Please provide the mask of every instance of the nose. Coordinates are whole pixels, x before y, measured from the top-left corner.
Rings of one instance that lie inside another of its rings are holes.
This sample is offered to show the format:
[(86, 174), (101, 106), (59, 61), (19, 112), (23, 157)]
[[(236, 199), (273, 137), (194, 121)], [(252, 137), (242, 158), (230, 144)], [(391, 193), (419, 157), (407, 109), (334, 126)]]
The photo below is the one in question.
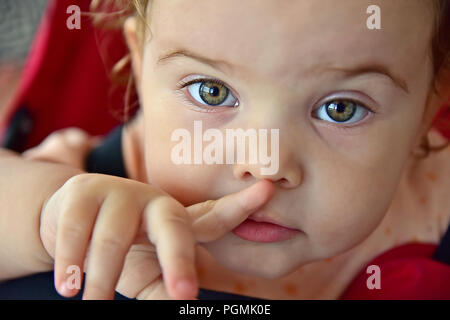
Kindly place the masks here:
[(259, 180), (261, 179), (265, 179), (269, 180), (283, 188), (290, 189), (298, 187), (301, 183), (302, 179), (302, 172), (298, 165), (294, 161), (285, 159), (287, 160), (280, 162), (278, 171), (273, 173), (267, 174), (263, 174), (261, 168), (264, 168), (264, 166), (260, 164), (238, 164), (234, 165), (233, 172), (234, 177), (239, 180), (245, 181), (249, 181), (253, 179)]

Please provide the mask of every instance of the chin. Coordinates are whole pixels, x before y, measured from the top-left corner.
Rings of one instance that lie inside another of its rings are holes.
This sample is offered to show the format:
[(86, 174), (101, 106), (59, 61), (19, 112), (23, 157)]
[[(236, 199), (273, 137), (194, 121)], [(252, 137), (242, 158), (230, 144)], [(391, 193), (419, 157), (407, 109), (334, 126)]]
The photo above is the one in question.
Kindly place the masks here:
[(204, 246), (207, 250), (221, 266), (239, 274), (271, 280), (281, 278), (298, 269), (302, 264), (292, 260), (292, 255), (288, 254), (273, 254), (267, 253), (266, 255), (256, 254), (254, 250), (239, 250), (238, 247), (226, 247), (221, 244), (212, 242)]
[(292, 272), (296, 270), (296, 268), (282, 269), (264, 269), (260, 267), (259, 268), (255, 268), (253, 269), (247, 268), (243, 270), (241, 268), (241, 272), (238, 270), (235, 271), (241, 273), (241, 274), (260, 278), (269, 280), (278, 279), (283, 277), (286, 276)]

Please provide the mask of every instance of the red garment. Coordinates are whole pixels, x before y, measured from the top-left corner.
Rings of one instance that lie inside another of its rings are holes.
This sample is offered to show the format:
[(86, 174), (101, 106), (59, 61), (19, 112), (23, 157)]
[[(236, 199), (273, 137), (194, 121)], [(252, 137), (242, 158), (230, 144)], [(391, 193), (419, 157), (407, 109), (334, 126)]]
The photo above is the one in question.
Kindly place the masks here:
[(68, 7), (73, 4), (73, 0), (52, 0), (49, 4), (45, 15), (37, 32), (24, 68), (18, 91), (12, 104), (7, 107), (5, 117), (0, 120), (0, 142), (13, 115), (19, 108), (24, 107), (31, 113), (33, 126), (32, 130), (28, 135), (24, 149), (30, 148), (38, 144), (53, 131), (68, 127), (79, 127), (93, 135), (104, 135), (121, 122), (111, 114), (123, 110), (125, 87), (114, 85), (110, 76), (110, 72), (115, 63), (128, 53), (121, 30), (104, 32), (93, 26), (91, 17), (82, 13), (89, 11), (90, 0), (79, 0), (75, 2), (81, 8), (81, 29), (69, 30), (66, 25), (67, 20), (71, 15), (66, 12)]
[[(431, 300), (444, 299), (450, 299), (450, 266), (431, 259), (437, 245), (429, 244), (410, 243), (392, 249), (380, 255), (368, 263), (347, 289), (340, 299), (347, 300), (368, 300), (391, 299), (427, 299)], [(367, 280), (374, 272), (366, 272), (368, 266), (376, 265), (380, 267), (381, 289), (368, 289)]]

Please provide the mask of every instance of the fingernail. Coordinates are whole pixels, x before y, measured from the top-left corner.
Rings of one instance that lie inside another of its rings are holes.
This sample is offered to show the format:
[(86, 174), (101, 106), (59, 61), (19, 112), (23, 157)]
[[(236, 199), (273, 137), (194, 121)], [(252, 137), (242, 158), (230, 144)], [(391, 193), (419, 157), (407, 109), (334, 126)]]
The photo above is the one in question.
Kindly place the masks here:
[(59, 290), (62, 295), (66, 296), (70, 294), (71, 292), (67, 286), (65, 279), (62, 284), (60, 286), (60, 290)]
[(188, 297), (192, 296), (194, 292), (195, 288), (195, 284), (192, 281), (184, 279), (177, 282), (176, 286), (176, 290), (179, 296)]

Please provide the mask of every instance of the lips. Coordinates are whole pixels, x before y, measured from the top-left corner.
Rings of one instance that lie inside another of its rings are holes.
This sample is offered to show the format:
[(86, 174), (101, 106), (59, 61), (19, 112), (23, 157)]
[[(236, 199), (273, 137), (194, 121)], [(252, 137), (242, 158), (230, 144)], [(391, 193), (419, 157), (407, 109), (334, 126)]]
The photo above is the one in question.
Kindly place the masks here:
[(298, 235), (302, 232), (298, 229), (294, 229), (283, 226), (276, 222), (268, 218), (258, 218), (250, 216), (250, 217), (234, 229), (233, 228), (233, 233), (237, 236), (245, 240), (256, 242), (268, 243), (285, 241)]

